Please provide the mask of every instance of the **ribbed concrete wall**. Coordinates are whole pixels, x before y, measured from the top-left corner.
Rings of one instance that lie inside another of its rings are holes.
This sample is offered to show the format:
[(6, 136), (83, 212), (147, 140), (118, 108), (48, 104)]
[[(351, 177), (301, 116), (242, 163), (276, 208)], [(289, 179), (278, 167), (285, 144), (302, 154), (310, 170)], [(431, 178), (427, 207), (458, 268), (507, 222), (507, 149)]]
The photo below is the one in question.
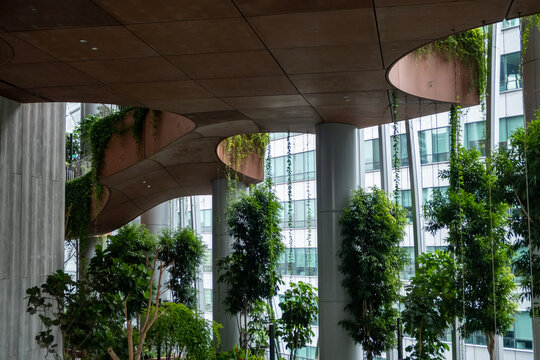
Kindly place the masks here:
[(24, 360), (43, 359), (45, 352), (38, 347), (34, 338), (39, 328), (37, 316), (30, 316), (26, 313), (25, 290), (29, 287), (42, 283), (46, 275), (63, 267), (64, 199), (64, 153), (65, 107), (64, 103), (52, 104), (20, 104), (0, 97), (0, 360)]

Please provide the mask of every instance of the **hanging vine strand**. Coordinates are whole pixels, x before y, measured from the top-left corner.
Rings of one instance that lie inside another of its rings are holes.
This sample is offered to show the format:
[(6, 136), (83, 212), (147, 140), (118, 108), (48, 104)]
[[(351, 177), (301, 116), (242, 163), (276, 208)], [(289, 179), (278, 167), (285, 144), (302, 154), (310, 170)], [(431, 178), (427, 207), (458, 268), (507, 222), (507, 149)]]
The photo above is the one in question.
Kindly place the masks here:
[[(311, 241), (312, 236), (311, 229), (312, 213), (311, 204), (310, 181), (309, 176), (306, 184), (307, 206), (307, 224), (306, 222), (307, 228), (307, 261), (308, 275), (310, 283), (311, 283), (312, 270), (312, 266)], [(310, 170), (308, 167), (308, 174)]]
[(398, 204), (399, 206), (400, 198), (400, 141), (398, 133), (398, 111), (399, 105), (397, 99), (397, 94), (394, 90), (392, 93), (392, 105), (391, 103), (392, 117), (393, 128), (392, 147), (393, 151), (392, 156), (393, 161), (392, 162), (394, 174), (394, 200), (397, 206)]
[(287, 181), (288, 209), (287, 213), (288, 217), (287, 219), (288, 231), (289, 245), (288, 264), (288, 268), (291, 278), (293, 274), (293, 235), (292, 231), (293, 225), (293, 211), (292, 188), (292, 160), (291, 145), (290, 130), (287, 134)]

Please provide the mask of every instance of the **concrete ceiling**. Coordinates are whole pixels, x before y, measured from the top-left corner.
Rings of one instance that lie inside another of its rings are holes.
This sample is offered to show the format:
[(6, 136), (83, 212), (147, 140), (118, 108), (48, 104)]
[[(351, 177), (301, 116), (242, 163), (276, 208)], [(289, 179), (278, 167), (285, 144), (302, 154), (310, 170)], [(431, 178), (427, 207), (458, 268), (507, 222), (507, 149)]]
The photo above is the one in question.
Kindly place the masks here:
[[(21, 102), (68, 101), (138, 105), (185, 115), (210, 136), (225, 135), (233, 132), (272, 131), (313, 131), (316, 124), (323, 122), (344, 122), (363, 127), (390, 121), (388, 70), (396, 60), (421, 45), (456, 32), (509, 18), (540, 12), (540, 0), (479, 0), (475, 1), (387, 0), (163, 0), (157, 2), (145, 0), (12, 0), (0, 2), (0, 95)], [(409, 117), (419, 111), (434, 112), (434, 101), (420, 101), (412, 95), (401, 94), (401, 102), (414, 104), (408, 111)]]

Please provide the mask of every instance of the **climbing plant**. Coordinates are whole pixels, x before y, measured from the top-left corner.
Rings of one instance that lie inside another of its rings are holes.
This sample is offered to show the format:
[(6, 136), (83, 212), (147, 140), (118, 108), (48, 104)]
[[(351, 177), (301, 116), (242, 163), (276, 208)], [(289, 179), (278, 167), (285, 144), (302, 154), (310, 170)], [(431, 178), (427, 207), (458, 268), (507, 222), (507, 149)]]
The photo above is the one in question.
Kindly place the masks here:
[(90, 173), (88, 173), (79, 178), (66, 182), (65, 187), (65, 212), (66, 216), (65, 231), (65, 239), (80, 238), (85, 238), (87, 237), (90, 224), (91, 200), (92, 192), (92, 178)]
[[(119, 111), (110, 114), (102, 118), (92, 115), (81, 121), (75, 132), (81, 140), (82, 151), (84, 151), (84, 144), (88, 141), (90, 150), (92, 167), (91, 173), (80, 178), (67, 182), (65, 191), (66, 201), (66, 238), (84, 238), (88, 233), (90, 221), (91, 199), (92, 193), (96, 201), (102, 200), (102, 187), (100, 181), (105, 159), (105, 152), (113, 135), (120, 135), (130, 131), (137, 144), (141, 146), (145, 123), (145, 119), (149, 110), (144, 108), (127, 107)], [(161, 111), (153, 110), (153, 127), (159, 126), (161, 117)], [(123, 120), (127, 114), (133, 115), (133, 122), (127, 126), (123, 125)]]
[(522, 56), (527, 52), (530, 35), (532, 31), (533, 31), (535, 27), (540, 31), (540, 14), (535, 14), (521, 19), (521, 23), (524, 25), (521, 30), (521, 52)]

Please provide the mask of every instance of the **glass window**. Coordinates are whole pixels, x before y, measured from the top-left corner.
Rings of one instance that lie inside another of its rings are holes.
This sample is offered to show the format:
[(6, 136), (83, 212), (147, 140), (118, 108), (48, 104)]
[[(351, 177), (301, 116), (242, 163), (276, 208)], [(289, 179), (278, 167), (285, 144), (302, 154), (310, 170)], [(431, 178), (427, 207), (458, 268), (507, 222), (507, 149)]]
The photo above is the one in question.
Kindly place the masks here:
[(427, 246), (426, 248), (426, 252), (433, 252), (437, 250), (441, 250), (442, 251), (447, 249), (447, 247), (445, 246)]
[(419, 131), (419, 143), (421, 164), (427, 164), (446, 161), (449, 160), (450, 136), (450, 126), (441, 128)]
[(364, 142), (365, 159), (365, 163), (366, 171), (380, 170), (381, 166), (380, 152), (379, 145), (379, 138), (376, 139), (368, 140)]
[(411, 190), (401, 190), (400, 193), (400, 200), (402, 208), (406, 210), (407, 214), (406, 214), (408, 222), (412, 222), (413, 213), (412, 203)]
[[(316, 205), (316, 199), (310, 199), (308, 204), (308, 200), (307, 199), (303, 200), (296, 200), (292, 202), (292, 228), (308, 228), (308, 221), (311, 228), (316, 227), (316, 212), (317, 214)], [(289, 221), (288, 215), (289, 203), (287, 202), (281, 202), (282, 209), (281, 216), (283, 229), (288, 229), (289, 227), (288, 221)], [(308, 211), (311, 212), (311, 219), (308, 219)]]
[(212, 232), (212, 210), (210, 209), (200, 210), (201, 220), (201, 230), (203, 233), (207, 233)]
[[(400, 160), (400, 167), (404, 167), (408, 166), (408, 160), (407, 141), (406, 134), (399, 134), (401, 135), (397, 135), (398, 145), (398, 156)], [(392, 160), (393, 158), (394, 136), (391, 137), (392, 155)]]
[(469, 150), (469, 149), (476, 148), (476, 150), (480, 151), (481, 155), (485, 157), (486, 135), (486, 130), (485, 121), (476, 122), (470, 123), (465, 124), (465, 148)]
[(410, 280), (415, 274), (415, 266), (414, 251), (414, 247), (405, 247), (403, 248), (407, 250), (408, 261), (401, 273), (401, 279), (408, 280)]
[(290, 275), (289, 266), (289, 261), (292, 260), (292, 275), (305, 276), (317, 276), (318, 269), (317, 250), (316, 248), (286, 248), (284, 253), (280, 257), (278, 268), (279, 272), (283, 275)]
[(434, 192), (439, 191), (444, 192), (447, 188), (448, 190), (448, 186), (440, 186), (442, 187), (437, 187), (423, 188), (423, 204), (432, 199)]
[(508, 20), (504, 19), (502, 22), (502, 29), (505, 29), (513, 27), (519, 26), (519, 18), (515, 18), (513, 19)]
[(207, 249), (204, 251), (202, 264), (203, 268), (203, 272), (212, 272), (212, 251), (209, 249)]
[[(291, 181), (302, 181), (315, 179), (316, 175), (315, 156), (315, 151), (310, 151), (308, 152), (299, 153), (291, 155), (292, 168)], [(276, 184), (288, 182), (287, 165), (287, 156), (279, 156), (281, 157), (271, 158), (272, 174), (273, 179)]]
[(523, 121), (523, 115), (508, 117), (503, 117), (499, 119), (499, 146), (504, 147), (508, 147), (508, 141), (511, 136), (518, 128), (522, 128), (524, 126)]
[(520, 312), (515, 315), (515, 322), (510, 329), (506, 333), (503, 338), (504, 347), (509, 348), (521, 349), (525, 349), (532, 350), (532, 323), (531, 318), (528, 312)]
[(520, 57), (520, 52), (513, 53), (501, 55), (500, 85), (500, 92), (519, 89), (523, 88), (522, 87), (522, 83), (520, 69), (521, 60)]
[(205, 302), (204, 306), (205, 308), (205, 312), (211, 312), (212, 310), (213, 304), (212, 293), (212, 289), (204, 289), (204, 296)]

